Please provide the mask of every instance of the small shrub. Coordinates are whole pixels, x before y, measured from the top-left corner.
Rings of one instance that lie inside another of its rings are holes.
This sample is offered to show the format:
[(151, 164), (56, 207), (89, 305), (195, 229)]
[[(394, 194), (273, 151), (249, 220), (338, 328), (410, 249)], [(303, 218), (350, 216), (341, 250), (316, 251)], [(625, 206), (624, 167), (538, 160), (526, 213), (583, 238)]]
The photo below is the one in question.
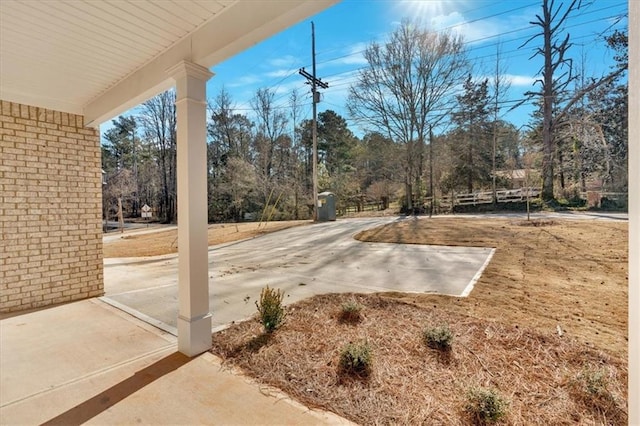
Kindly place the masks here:
[(464, 410), (471, 415), (474, 421), (478, 424), (483, 424), (494, 423), (503, 417), (506, 413), (508, 405), (507, 401), (497, 394), (495, 390), (481, 387), (470, 389), (467, 394), (467, 402)]
[(518, 226), (523, 226), (540, 227), (551, 226), (556, 225), (556, 222), (552, 220), (535, 219), (533, 220), (525, 220), (518, 222), (517, 223)]
[(350, 300), (342, 304), (342, 309), (340, 313), (340, 321), (348, 323), (356, 323), (362, 321), (362, 316), (361, 312), (364, 307), (358, 303), (354, 300)]
[(611, 421), (617, 421), (624, 417), (623, 411), (619, 405), (616, 398), (609, 389), (609, 382), (606, 371), (602, 369), (593, 369), (589, 368), (582, 371), (574, 382), (575, 395), (576, 399), (593, 412), (598, 413)]
[(339, 365), (341, 372), (348, 374), (351, 374), (363, 377), (367, 377), (370, 373), (372, 368), (372, 353), (370, 345), (366, 342), (361, 342), (359, 343), (350, 343), (344, 346), (341, 351)]
[(426, 328), (423, 333), (424, 340), (426, 345), (431, 348), (446, 352), (451, 350), (453, 339), (453, 335), (447, 324), (441, 326), (430, 328)]
[(281, 326), (285, 318), (285, 311), (282, 304), (284, 293), (277, 289), (272, 289), (268, 287), (262, 289), (259, 301), (255, 301), (259, 314), (261, 323), (267, 333), (271, 333), (276, 329)]
[(583, 370), (578, 377), (578, 381), (582, 384), (582, 388), (584, 392), (592, 397), (599, 397), (608, 394), (608, 381), (605, 372), (602, 370)]

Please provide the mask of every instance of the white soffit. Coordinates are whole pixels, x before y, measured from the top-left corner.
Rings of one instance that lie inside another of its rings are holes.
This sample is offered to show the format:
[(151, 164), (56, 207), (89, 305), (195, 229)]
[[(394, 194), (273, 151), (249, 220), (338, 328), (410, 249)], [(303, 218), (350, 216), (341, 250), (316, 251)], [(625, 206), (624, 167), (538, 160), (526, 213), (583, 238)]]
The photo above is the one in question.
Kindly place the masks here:
[(268, 37), (334, 4), (339, 0), (87, 0), (0, 0), (0, 99), (83, 115), (88, 125), (96, 126), (172, 86), (173, 82), (166, 73), (167, 69), (185, 59), (209, 68)]

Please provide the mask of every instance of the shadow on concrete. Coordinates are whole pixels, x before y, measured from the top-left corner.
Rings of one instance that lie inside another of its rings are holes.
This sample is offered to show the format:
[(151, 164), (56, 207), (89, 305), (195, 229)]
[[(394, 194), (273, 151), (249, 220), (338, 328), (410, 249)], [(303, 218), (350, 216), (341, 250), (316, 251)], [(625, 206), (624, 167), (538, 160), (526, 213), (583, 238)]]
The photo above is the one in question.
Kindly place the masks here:
[(135, 373), (133, 376), (117, 384), (84, 402), (76, 406), (46, 422), (42, 425), (59, 425), (80, 424), (84, 423), (158, 379), (174, 371), (188, 363), (192, 359), (183, 354), (177, 352), (167, 356), (160, 360)]

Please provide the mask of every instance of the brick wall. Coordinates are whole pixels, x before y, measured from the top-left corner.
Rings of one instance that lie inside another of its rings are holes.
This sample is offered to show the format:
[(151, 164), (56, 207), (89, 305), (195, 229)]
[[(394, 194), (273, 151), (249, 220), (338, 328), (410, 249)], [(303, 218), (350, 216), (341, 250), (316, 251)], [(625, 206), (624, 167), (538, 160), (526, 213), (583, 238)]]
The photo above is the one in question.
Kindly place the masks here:
[(101, 221), (101, 155), (98, 131), (84, 127), (82, 116), (4, 101), (0, 102), (0, 312), (11, 312), (96, 296), (103, 294), (102, 236)]

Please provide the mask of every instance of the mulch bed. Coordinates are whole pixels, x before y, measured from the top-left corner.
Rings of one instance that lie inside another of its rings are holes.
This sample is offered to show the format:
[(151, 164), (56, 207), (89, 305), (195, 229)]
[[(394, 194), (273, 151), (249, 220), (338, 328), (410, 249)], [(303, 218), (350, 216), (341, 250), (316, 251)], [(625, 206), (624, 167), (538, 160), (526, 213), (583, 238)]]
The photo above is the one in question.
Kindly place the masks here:
[[(627, 360), (605, 354), (569, 338), (560, 331), (548, 335), (517, 325), (483, 320), (439, 309), (437, 304), (427, 308), (387, 298), (383, 295), (331, 294), (317, 296), (288, 306), (286, 323), (272, 334), (264, 334), (257, 320), (241, 322), (213, 335), (213, 353), (221, 357), (227, 365), (237, 367), (260, 382), (277, 387), (307, 406), (328, 410), (360, 424), (469, 424), (475, 421), (466, 408), (469, 389), (481, 387), (493, 389), (509, 403), (501, 424), (573, 425), (578, 424), (627, 424)], [(371, 373), (366, 377), (345, 375), (339, 367), (340, 350), (350, 342), (368, 342), (373, 354)], [(454, 335), (451, 352), (428, 348), (422, 338), (423, 329), (447, 324)], [(343, 321), (343, 306), (349, 302), (361, 305), (361, 321)]]

